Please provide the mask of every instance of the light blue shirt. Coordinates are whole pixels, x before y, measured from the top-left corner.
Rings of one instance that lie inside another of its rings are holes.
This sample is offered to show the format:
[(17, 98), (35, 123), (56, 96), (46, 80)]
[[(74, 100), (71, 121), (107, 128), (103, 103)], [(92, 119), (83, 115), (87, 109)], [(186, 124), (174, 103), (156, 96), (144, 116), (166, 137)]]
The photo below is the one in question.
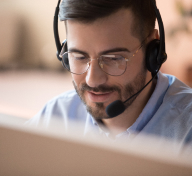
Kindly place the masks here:
[[(140, 134), (141, 132), (144, 134), (158, 135), (159, 137), (171, 139), (181, 144), (187, 144), (192, 143), (192, 89), (184, 84), (175, 77), (170, 75), (163, 74), (159, 71), (156, 87), (152, 95), (148, 101), (145, 107), (133, 125), (131, 126), (125, 131), (117, 135), (115, 140), (124, 139), (134, 133)], [(88, 134), (90, 131), (95, 130), (100, 135), (104, 135), (109, 136), (109, 133), (102, 130), (94, 119), (87, 111), (85, 106), (80, 99), (75, 90), (71, 90), (56, 97), (47, 103), (43, 109), (36, 116), (31, 119), (28, 123), (38, 125), (42, 119), (44, 124), (49, 126), (50, 122), (53, 117), (60, 119), (63, 123), (64, 127), (69, 128), (71, 121), (79, 122), (83, 123), (84, 127), (84, 135)]]

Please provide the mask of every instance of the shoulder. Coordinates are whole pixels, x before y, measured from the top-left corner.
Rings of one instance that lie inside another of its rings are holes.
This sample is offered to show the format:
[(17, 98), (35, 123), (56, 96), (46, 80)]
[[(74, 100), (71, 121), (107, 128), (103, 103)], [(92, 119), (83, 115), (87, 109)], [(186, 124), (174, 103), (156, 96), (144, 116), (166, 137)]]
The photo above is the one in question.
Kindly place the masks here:
[(168, 77), (169, 81), (169, 86), (165, 94), (162, 105), (162, 109), (166, 110), (165, 111), (165, 116), (175, 120), (177, 119), (179, 123), (186, 124), (187, 127), (192, 126), (192, 89), (181, 81), (175, 77), (170, 75), (165, 75)]
[[(161, 136), (167, 137), (173, 139), (171, 140), (179, 141), (185, 143), (186, 143), (191, 140), (192, 143), (192, 89), (186, 85), (174, 76), (168, 75), (163, 74), (162, 76), (164, 77), (164, 81), (168, 81), (168, 85), (163, 95), (162, 101), (159, 107), (153, 117), (150, 121), (146, 126), (144, 131)], [(164, 84), (163, 80), (162, 82), (161, 80), (160, 84)]]
[(192, 89), (181, 81), (175, 77), (170, 75), (164, 75), (168, 78), (169, 82), (169, 86), (166, 92), (164, 97), (163, 102), (159, 110), (160, 116), (159, 124), (158, 125), (163, 129), (162, 133), (166, 133), (165, 134), (173, 139), (176, 139), (184, 142), (185, 143), (192, 142)]
[(71, 90), (66, 92), (65, 92), (55, 97), (49, 101), (47, 101), (49, 102), (45, 105), (51, 107), (56, 104), (58, 105), (61, 104), (70, 105), (74, 103), (81, 103), (81, 101), (78, 95), (75, 90)]
[(169, 82), (169, 87), (166, 93), (164, 98), (164, 102), (169, 102), (169, 104), (173, 107), (183, 110), (188, 108), (192, 108), (192, 88), (188, 86), (174, 76), (170, 75), (163, 74), (168, 78)]
[(59, 119), (63, 121), (64, 122), (75, 120), (78, 121), (82, 121), (86, 119), (87, 113), (85, 105), (82, 102), (75, 90), (71, 90), (61, 94), (55, 97), (51, 100), (47, 102), (43, 109), (35, 116), (28, 122), (31, 122), (37, 124), (38, 124), (40, 120), (44, 122), (42, 123), (46, 123), (49, 124), (51, 119)]

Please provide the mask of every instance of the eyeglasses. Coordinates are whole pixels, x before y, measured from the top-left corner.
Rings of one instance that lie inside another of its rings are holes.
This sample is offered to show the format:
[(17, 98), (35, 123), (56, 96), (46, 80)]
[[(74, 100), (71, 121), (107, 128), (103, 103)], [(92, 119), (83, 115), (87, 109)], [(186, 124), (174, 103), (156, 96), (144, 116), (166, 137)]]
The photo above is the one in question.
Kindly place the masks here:
[[(143, 44), (141, 44), (141, 46), (133, 52), (132, 53), (128, 52), (127, 53), (125, 58), (124, 56), (117, 54), (106, 54), (102, 55), (97, 58), (100, 68), (107, 74), (113, 76), (119, 76), (123, 74), (126, 70), (127, 66), (127, 62), (138, 53), (141, 48), (142, 48)], [(89, 68), (92, 60), (97, 60), (95, 59), (91, 59), (88, 55), (80, 53), (81, 52), (68, 52), (62, 53), (62, 51), (61, 50), (60, 56), (62, 59), (62, 63), (65, 68), (69, 71), (74, 74), (80, 75), (86, 73)]]

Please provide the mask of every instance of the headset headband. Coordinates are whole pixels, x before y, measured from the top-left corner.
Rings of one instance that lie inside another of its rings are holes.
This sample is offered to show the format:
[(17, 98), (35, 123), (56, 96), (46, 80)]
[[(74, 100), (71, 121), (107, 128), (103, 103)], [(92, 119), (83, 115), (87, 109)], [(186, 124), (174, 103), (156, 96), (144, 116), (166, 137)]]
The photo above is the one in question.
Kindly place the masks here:
[[(152, 4), (153, 4), (154, 8), (158, 23), (160, 36), (160, 40), (159, 51), (157, 58), (157, 60), (158, 64), (162, 64), (167, 58), (167, 56), (165, 50), (165, 42), (164, 27), (163, 23), (159, 10), (156, 5), (154, 1), (155, 0), (151, 0)], [(58, 27), (58, 21), (59, 9), (60, 1), (62, 0), (58, 0), (58, 3), (55, 11), (53, 27), (54, 32), (54, 36), (57, 49), (57, 54), (56, 54), (58, 59), (61, 61), (61, 57), (60, 59), (59, 54), (61, 51), (62, 47), (59, 36)]]
[(58, 0), (58, 3), (56, 9), (55, 8), (54, 20), (53, 24), (54, 36), (57, 49), (57, 53), (56, 54), (58, 59), (61, 61), (61, 57), (60, 59), (59, 54), (61, 51), (62, 47), (59, 36), (58, 27), (58, 21), (59, 9), (60, 1), (62, 0)]

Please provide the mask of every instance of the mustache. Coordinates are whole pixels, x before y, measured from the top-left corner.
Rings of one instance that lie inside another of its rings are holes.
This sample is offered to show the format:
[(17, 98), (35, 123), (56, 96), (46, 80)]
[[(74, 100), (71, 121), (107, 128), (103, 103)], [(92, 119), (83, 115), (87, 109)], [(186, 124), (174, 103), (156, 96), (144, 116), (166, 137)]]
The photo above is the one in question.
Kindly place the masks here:
[(80, 91), (84, 92), (85, 91), (101, 92), (106, 93), (104, 92), (108, 92), (115, 91), (120, 92), (122, 91), (118, 88), (120, 87), (114, 86), (110, 87), (108, 86), (100, 85), (97, 87), (91, 87), (89, 86), (85, 83), (83, 83), (80, 88)]

